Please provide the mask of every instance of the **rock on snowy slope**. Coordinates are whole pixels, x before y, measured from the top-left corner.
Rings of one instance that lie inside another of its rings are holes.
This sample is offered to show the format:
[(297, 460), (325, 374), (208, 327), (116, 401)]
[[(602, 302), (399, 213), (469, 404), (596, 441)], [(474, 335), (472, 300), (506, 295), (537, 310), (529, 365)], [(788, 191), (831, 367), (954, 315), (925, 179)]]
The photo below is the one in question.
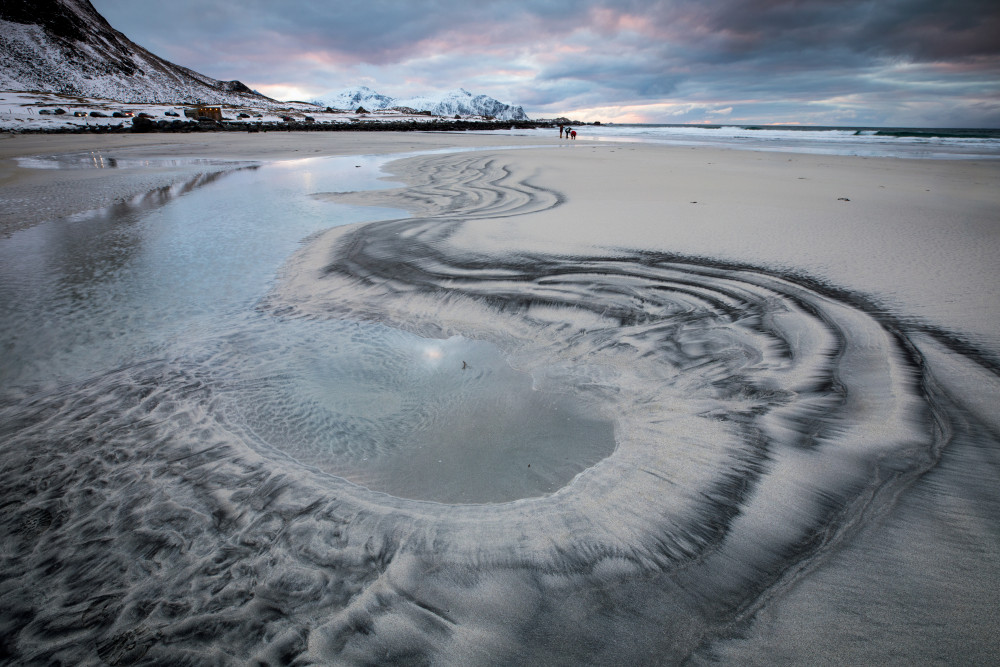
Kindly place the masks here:
[(220, 81), (164, 60), (136, 44), (112, 27), (87, 0), (3, 0), (0, 4), (0, 89), (41, 91), (98, 97), (125, 102), (203, 102), (251, 105), (266, 107), (276, 104), (274, 100), (255, 93), (239, 81)]

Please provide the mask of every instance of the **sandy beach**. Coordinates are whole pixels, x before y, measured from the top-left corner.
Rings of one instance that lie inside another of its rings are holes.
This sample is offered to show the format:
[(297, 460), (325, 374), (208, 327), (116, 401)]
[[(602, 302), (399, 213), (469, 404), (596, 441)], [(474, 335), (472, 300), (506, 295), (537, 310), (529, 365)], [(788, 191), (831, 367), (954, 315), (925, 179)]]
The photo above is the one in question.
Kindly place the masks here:
[[(999, 251), (1000, 160), (915, 160), (807, 155), (585, 141), (569, 142), (553, 137), (544, 146), (520, 150), (504, 163), (520, 177), (562, 193), (564, 204), (538, 215), (471, 227), (455, 242), (488, 243), (490, 247), (557, 248), (567, 253), (586, 246), (639, 248), (771, 264), (873, 294), (884, 292), (911, 315), (936, 315), (936, 324), (965, 332), (997, 349), (1000, 345), (1000, 276), (994, 260)], [(196, 174), (221, 172), (243, 164), (337, 155), (376, 155), (449, 149), (524, 147), (523, 137), (461, 133), (360, 133), (269, 133), (235, 137), (226, 134), (168, 135), (3, 135), (0, 140), (1, 233), (129, 200)], [(17, 158), (60, 155), (88, 155), (95, 151), (124, 159), (163, 158), (176, 164), (143, 168), (54, 170), (18, 167)], [(403, 194), (356, 195), (351, 201), (394, 205), (421, 215), (422, 202)], [(425, 185), (406, 166), (420, 159), (392, 166), (393, 175)]]
[[(88, 135), (0, 134), (0, 184), (4, 206), (0, 216), (0, 235), (43, 221), (97, 209), (140, 196), (197, 174), (225, 171), (234, 165), (189, 164), (193, 161), (223, 160), (250, 163), (256, 161), (285, 160), (326, 155), (383, 154), (482, 145), (504, 145), (504, 137), (406, 132), (382, 137), (370, 132), (350, 133), (299, 133), (275, 132), (233, 137), (224, 133), (155, 135), (139, 134)], [(58, 172), (18, 167), (18, 158), (69, 155), (82, 158), (96, 153), (126, 159), (158, 158), (161, 162), (141, 169), (79, 169)]]
[[(246, 135), (3, 136), (0, 140), (0, 243), (64, 266), (32, 273), (3, 296), (6, 346), (27, 359), (6, 372), (21, 380), (0, 397), (1, 475), (11, 547), (2, 571), (12, 615), (2, 620), (21, 657), (129, 663), (192, 660), (365, 664), (377, 660), (447, 664), (836, 664), (986, 661), (1000, 649), (997, 627), (998, 405), (1000, 393), (1000, 160), (906, 160), (593, 141), (413, 132)], [(352, 188), (355, 164), (322, 158), (397, 155), (381, 172), (382, 190)], [(40, 169), (20, 159), (98, 155), (119, 168)], [(397, 217), (347, 224), (322, 224), (371, 206)], [(146, 197), (147, 204), (102, 217), (101, 210)], [(189, 183), (169, 198), (148, 193)], [(283, 227), (312, 216), (301, 234)]]

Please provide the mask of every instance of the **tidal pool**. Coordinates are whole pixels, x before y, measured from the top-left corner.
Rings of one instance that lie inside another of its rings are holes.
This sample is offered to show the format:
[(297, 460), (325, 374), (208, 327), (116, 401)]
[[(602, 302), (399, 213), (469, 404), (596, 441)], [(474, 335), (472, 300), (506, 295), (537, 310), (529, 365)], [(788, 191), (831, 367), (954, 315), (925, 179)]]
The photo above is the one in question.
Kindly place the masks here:
[[(8, 388), (67, 382), (158, 358), (180, 367), (195, 363), (211, 369), (227, 414), (244, 422), (260, 447), (375, 490), (401, 497), (451, 503), (502, 502), (552, 493), (614, 450), (613, 423), (590, 416), (569, 394), (535, 390), (529, 372), (515, 371), (495, 344), (463, 338), (428, 339), (365, 321), (294, 322), (255, 309), (282, 262), (304, 237), (317, 230), (399, 213), (316, 201), (307, 196), (316, 190), (385, 188), (376, 178), (383, 158), (348, 157), (238, 166), (234, 171), (194, 177), (166, 190), (69, 220), (56, 220), (20, 232), (0, 245), (0, 332), (6, 347), (0, 374)], [(22, 160), (22, 166), (42, 168), (138, 168), (166, 161), (116, 158), (91, 154)]]
[(994, 653), (996, 554), (998, 369), (994, 358), (947, 333), (878, 307), (862, 294), (770, 266), (623, 248), (576, 253), (502, 250), (457, 242), (472, 224), (493, 224), (561, 205), (563, 196), (534, 184), (510, 154), (470, 152), (429, 157), (411, 165), (423, 184), (401, 195), (422, 201), (420, 218), (394, 209), (344, 206), (310, 195), (375, 188), (381, 158), (333, 158), (261, 165), (198, 178), (101, 211), (38, 225), (0, 240), (0, 536), (0, 654), (25, 664), (608, 664), (809, 663), (819, 654), (847, 662), (983, 662)]
[(455, 336), (447, 339), (429, 339), (386, 327), (355, 322), (289, 323), (277, 327), (279, 343), (242, 340), (231, 364), (241, 379), (228, 384), (222, 396), (223, 406), (265, 443), (306, 465), (343, 477), (364, 487), (403, 498), (450, 503), (489, 503), (546, 495), (560, 489), (579, 472), (610, 454), (614, 448), (613, 424), (590, 414), (570, 395), (534, 389), (530, 374), (513, 369), (496, 345)]

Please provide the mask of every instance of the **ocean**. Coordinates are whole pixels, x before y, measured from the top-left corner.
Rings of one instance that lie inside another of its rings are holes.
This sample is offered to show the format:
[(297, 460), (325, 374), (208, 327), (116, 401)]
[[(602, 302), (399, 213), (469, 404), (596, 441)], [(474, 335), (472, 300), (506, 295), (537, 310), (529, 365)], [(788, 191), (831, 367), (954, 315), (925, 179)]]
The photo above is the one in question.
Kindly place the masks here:
[[(791, 126), (744, 125), (590, 124), (573, 127), (578, 131), (578, 139), (605, 141), (635, 141), (687, 146), (709, 146), (748, 150), (760, 150), (797, 153), (928, 159), (1000, 159), (1000, 129), (902, 128)], [(552, 135), (552, 130), (515, 131), (530, 137)]]
[[(634, 249), (496, 251), (457, 240), (487, 221), (504, 223), (564, 206), (563, 193), (537, 185), (509, 151), (440, 152), (408, 156), (424, 183), (411, 194), (430, 210), (416, 218), (395, 207), (341, 204), (318, 193), (379, 190), (390, 157), (356, 156), (242, 164), (103, 209), (30, 227), (0, 238), (0, 660), (18, 664), (446, 664), (850, 664), (987, 663), (997, 652), (999, 352), (855, 290), (768, 262)], [(713, 141), (713, 130), (600, 127), (642, 141)], [(77, 155), (22, 163), (30, 169), (107, 168), (111, 160)], [(843, 142), (921, 146), (922, 137), (848, 137)], [(915, 262), (939, 262), (933, 234), (920, 237)], [(791, 148), (847, 145), (822, 129)], [(747, 246), (754, 231), (732, 223), (727, 247)], [(773, 130), (719, 140), (747, 148)], [(968, 245), (963, 228), (941, 224), (934, 231)], [(851, 249), (832, 248), (825, 260), (846, 262)], [(895, 228), (872, 243), (894, 244)]]

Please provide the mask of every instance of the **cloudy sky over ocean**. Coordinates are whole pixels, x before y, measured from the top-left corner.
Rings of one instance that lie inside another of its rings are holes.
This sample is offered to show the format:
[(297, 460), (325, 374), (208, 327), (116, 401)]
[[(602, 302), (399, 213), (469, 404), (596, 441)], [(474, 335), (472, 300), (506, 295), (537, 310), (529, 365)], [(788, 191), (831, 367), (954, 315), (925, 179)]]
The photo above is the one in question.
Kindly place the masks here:
[(779, 123), (943, 127), (1000, 127), (1000, 5), (994, 0), (629, 0), (618, 1), (522, 0), (476, 3), (466, 1), (331, 0), (175, 0), (153, 3), (130, 0), (91, 0), (113, 26), (158, 55), (218, 79), (237, 79), (277, 99), (313, 100), (358, 84), (392, 96), (406, 97), (461, 87), (522, 106), (533, 119), (561, 115), (588, 120), (661, 123)]

